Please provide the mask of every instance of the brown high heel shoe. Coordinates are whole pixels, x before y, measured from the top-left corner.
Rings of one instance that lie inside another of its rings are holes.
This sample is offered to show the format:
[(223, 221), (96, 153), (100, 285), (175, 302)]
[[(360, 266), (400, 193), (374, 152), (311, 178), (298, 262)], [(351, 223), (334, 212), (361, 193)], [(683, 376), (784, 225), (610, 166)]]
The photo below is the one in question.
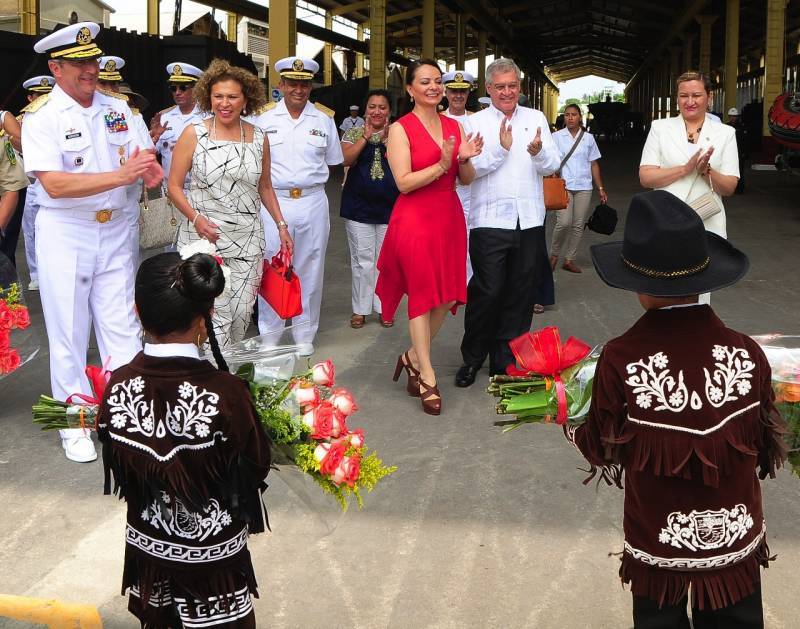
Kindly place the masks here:
[(438, 416), (441, 412), (442, 401), (440, 392), (437, 385), (430, 386), (422, 380), (421, 377), (418, 377), (421, 401), (423, 410), (426, 414)]
[(404, 368), (408, 376), (407, 387), (407, 391), (410, 396), (416, 397), (420, 397), (419, 384), (419, 371), (414, 367), (409, 355), (407, 351), (398, 357), (397, 363), (393, 377), (393, 381), (397, 383), (401, 372)]

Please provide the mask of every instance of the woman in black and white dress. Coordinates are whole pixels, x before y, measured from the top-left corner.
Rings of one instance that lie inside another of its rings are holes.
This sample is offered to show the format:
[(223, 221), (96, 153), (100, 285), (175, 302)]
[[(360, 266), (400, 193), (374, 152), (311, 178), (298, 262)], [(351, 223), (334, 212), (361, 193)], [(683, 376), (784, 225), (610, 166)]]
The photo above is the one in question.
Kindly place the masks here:
[[(264, 232), (259, 212), (262, 202), (278, 225), (283, 249), (291, 253), (292, 245), (271, 181), (269, 145), (262, 130), (242, 120), (241, 115), (247, 115), (263, 106), (266, 101), (264, 89), (256, 76), (223, 60), (214, 60), (193, 89), (200, 109), (212, 112), (212, 116), (185, 129), (174, 150), (168, 188), (170, 198), (186, 219), (180, 225), (178, 235), (179, 248), (204, 238), (215, 245), (219, 255), (231, 271), (230, 284), (215, 303), (213, 323), (220, 344), (223, 348), (244, 338), (251, 316), (261, 278), (265, 247)], [(191, 170), (191, 183), (187, 197), (183, 190), (183, 181)]]

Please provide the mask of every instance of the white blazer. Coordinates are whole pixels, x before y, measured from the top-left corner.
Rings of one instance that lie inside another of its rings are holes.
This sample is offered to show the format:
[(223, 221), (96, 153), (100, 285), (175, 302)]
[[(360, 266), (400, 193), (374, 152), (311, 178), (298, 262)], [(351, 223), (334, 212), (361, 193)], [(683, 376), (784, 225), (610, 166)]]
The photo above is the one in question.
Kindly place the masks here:
[[(724, 175), (740, 176), (737, 146), (734, 127), (708, 119), (704, 122), (698, 143), (690, 145), (687, 140), (685, 126), (681, 115), (666, 119), (653, 120), (642, 154), (640, 166), (649, 165), (667, 168), (684, 165), (698, 149), (704, 150), (712, 146), (715, 149), (710, 161), (711, 168)], [(687, 203), (709, 192), (709, 187), (705, 180), (693, 173), (676, 181), (662, 189), (668, 191)], [(714, 191), (715, 199), (723, 210), (705, 221), (705, 229), (726, 238), (726, 219), (724, 207), (721, 197)]]

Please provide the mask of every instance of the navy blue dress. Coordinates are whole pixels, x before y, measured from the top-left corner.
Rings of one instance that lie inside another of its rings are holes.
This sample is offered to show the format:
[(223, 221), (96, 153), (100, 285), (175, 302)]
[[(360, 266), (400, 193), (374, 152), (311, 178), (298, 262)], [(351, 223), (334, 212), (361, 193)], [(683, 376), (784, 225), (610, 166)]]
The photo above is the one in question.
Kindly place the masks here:
[[(342, 194), (340, 214), (342, 218), (369, 224), (388, 224), (392, 209), (399, 194), (386, 157), (386, 146), (380, 139), (380, 134), (374, 134), (348, 171)], [(348, 130), (343, 137), (343, 141), (355, 143), (363, 136), (364, 127), (355, 127)]]

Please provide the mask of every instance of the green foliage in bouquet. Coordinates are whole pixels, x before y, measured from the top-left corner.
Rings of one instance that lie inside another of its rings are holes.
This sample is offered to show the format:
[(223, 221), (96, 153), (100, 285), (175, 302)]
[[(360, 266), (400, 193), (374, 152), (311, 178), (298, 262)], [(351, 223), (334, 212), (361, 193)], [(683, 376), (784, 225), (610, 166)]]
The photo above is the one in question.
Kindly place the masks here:
[(307, 443), (294, 445), (295, 462), (299, 469), (310, 475), (323, 491), (336, 499), (343, 511), (348, 511), (348, 498), (353, 495), (357, 502), (359, 510), (363, 507), (363, 500), (361, 489), (365, 488), (369, 494), (379, 481), (397, 470), (397, 466), (385, 467), (376, 453), (372, 452), (365, 456), (366, 448), (350, 448), (345, 455), (350, 456), (362, 455), (359, 478), (353, 488), (344, 483), (338, 485), (329, 477), (320, 474), (320, 464), (314, 455), (316, 445)]
[[(558, 409), (558, 402), (554, 379), (532, 374), (524, 376), (497, 375), (492, 377), (487, 392), (498, 399), (495, 409), (498, 415), (513, 415), (513, 418), (497, 420), (495, 425), (504, 427), (503, 432), (508, 432), (528, 423), (546, 423), (555, 421)], [(589, 357), (577, 364), (564, 370), (561, 376), (564, 383), (569, 424), (582, 424), (591, 401), (593, 378), (597, 355)]]
[[(790, 401), (791, 397), (789, 399), (780, 395), (780, 385), (773, 382), (773, 386), (779, 394), (776, 400), (776, 407), (779, 412), (788, 425), (788, 433), (785, 438), (789, 446), (788, 461), (794, 474), (800, 477), (800, 401)], [(800, 391), (800, 385), (795, 385), (798, 391)]]
[(11, 306), (18, 305), (21, 301), (21, 292), (18, 283), (14, 282), (9, 285), (6, 289), (0, 288), (0, 299), (4, 300), (9, 307)]
[(85, 427), (91, 429), (95, 428), (95, 421), (98, 407), (94, 405), (72, 405), (45, 395), (40, 395), (38, 402), (32, 407), (33, 423), (40, 426), (43, 431), (52, 430)]

